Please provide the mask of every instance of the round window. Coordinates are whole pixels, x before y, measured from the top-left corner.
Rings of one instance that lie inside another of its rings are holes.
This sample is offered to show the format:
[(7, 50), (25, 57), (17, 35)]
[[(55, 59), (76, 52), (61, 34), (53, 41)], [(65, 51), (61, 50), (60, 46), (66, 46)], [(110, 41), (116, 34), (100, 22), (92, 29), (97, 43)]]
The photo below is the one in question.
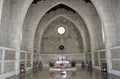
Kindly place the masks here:
[(59, 27), (58, 30), (59, 35), (60, 34), (64, 34), (65, 32), (65, 28), (63, 27)]

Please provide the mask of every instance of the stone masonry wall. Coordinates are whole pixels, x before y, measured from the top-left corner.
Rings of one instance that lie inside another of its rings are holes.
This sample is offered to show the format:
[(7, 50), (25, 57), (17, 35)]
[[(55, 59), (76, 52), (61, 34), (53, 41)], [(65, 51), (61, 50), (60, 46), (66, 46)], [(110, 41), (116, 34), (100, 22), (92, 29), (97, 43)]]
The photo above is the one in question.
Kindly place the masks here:
[[(59, 17), (56, 19), (52, 22), (51, 22), (47, 28), (44, 33), (41, 42), (42, 40), (41, 49), (41, 53), (44, 54), (53, 54), (51, 53), (55, 54), (66, 53), (64, 54), (69, 53), (83, 53), (83, 45), (81, 36), (80, 32), (77, 31), (79, 30), (77, 30), (75, 25), (73, 24), (68, 20), (62, 17)], [(60, 26), (63, 26), (65, 29), (66, 30), (64, 34), (62, 35), (60, 35), (57, 31)], [(63, 51), (59, 50), (59, 46), (62, 45), (64, 46), (64, 50)]]

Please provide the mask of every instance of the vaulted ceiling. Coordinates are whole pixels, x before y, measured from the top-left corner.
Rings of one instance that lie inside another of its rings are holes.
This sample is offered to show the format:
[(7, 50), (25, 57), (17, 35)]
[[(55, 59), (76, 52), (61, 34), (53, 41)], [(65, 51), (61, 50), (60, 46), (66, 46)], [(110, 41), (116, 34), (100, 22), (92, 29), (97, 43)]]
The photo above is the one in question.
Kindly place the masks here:
[[(120, 21), (119, 20), (119, 3), (120, 1), (108, 0), (60, 0), (42, 0), (38, 1), (28, 0), (4, 0), (3, 3), (3, 8), (1, 17), (1, 21), (0, 28), (1, 26), (0, 33), (1, 31), (0, 36), (1, 37), (0, 41), (0, 45), (6, 47), (8, 47), (21, 50), (32, 52), (36, 52), (40, 53), (40, 47), (41, 43), (40, 42), (43, 34), (46, 29), (41, 26), (43, 26), (47, 27), (54, 19), (60, 16), (62, 16), (66, 18), (70, 21), (76, 26), (80, 33), (83, 41), (84, 52), (93, 51), (101, 49), (103, 49), (106, 47), (113, 47), (119, 45), (120, 45), (120, 43), (119, 38), (120, 40), (119, 25)], [(43, 30), (39, 30), (38, 28), (43, 29), (45, 30)], [(31, 4), (33, 3), (38, 3), (36, 4)], [(47, 18), (47, 19), (44, 18), (48, 17)]]
[[(95, 8), (94, 7), (91, 3), (87, 3), (81, 0), (77, 2), (78, 1), (72, 2), (75, 4), (71, 4), (73, 3), (69, 1), (68, 2), (64, 1), (60, 2), (55, 1), (51, 3), (51, 4), (47, 2), (47, 0), (46, 1), (42, 1), (37, 3), (38, 4), (32, 4), (28, 11), (27, 15), (25, 19), (23, 31), (23, 38), (28, 37), (29, 34), (33, 32), (34, 35), (33, 36), (35, 35), (35, 39), (33, 39), (34, 37), (29, 36), (29, 38), (23, 39), (22, 45), (21, 46), (22, 50), (26, 50), (24, 49), (30, 50), (32, 47), (29, 46), (33, 46), (33, 43), (27, 47), (26, 41), (30, 40), (35, 40), (34, 49), (35, 52), (39, 52), (41, 47), (40, 48), (41, 43), (41, 41), (40, 43), (43, 34), (45, 30), (50, 23), (51, 22), (56, 18), (60, 16), (62, 16), (68, 19), (73, 23), (74, 23), (82, 36), (84, 51), (85, 52), (90, 52), (90, 50), (92, 46), (90, 45), (91, 43), (94, 44), (95, 49), (99, 49), (104, 48), (104, 46), (102, 38), (101, 27), (101, 23), (98, 15)], [(96, 31), (99, 30), (97, 34), (93, 33), (95, 31)], [(33, 27), (34, 28), (34, 30), (36, 25), (36, 30), (33, 31)], [(28, 31), (27, 30), (28, 28), (31, 29), (28, 33)], [(99, 46), (97, 46), (98, 41), (99, 39)], [(30, 19), (34, 19), (32, 20), (30, 22)], [(97, 27), (97, 28), (94, 27), (98, 26)], [(95, 29), (97, 30), (92, 30)], [(99, 38), (98, 36), (99, 33)], [(28, 43), (30, 44), (29, 41)], [(79, 2), (79, 6), (78, 4)], [(97, 26), (96, 24), (97, 22)], [(97, 36), (97, 40), (96, 38)], [(42, 8), (43, 7), (45, 8)], [(91, 17), (88, 17), (89, 16)], [(31, 25), (31, 28), (30, 27)], [(39, 29), (41, 30), (38, 30)], [(24, 35), (25, 34), (27, 35)], [(93, 41), (90, 41), (91, 40)]]
[[(40, 1), (47, 1), (45, 0), (33, 0), (32, 4), (36, 4)], [(92, 3), (91, 0), (82, 0), (85, 1), (87, 3)]]

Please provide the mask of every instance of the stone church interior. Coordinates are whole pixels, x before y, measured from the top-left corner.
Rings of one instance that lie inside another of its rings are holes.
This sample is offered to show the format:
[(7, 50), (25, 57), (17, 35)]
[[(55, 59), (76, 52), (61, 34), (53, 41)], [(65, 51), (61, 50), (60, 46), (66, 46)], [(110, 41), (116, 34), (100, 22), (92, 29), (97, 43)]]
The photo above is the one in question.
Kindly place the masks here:
[(0, 0), (0, 79), (98, 79), (120, 79), (120, 0)]

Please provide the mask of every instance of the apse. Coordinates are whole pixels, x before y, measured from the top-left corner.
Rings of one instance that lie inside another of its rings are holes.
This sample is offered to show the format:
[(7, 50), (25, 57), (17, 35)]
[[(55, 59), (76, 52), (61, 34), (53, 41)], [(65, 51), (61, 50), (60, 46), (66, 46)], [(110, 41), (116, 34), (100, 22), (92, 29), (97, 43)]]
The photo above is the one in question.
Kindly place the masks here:
[[(59, 56), (63, 55), (64, 54), (70, 61), (75, 60), (83, 60), (87, 63), (84, 64), (87, 66), (91, 60), (93, 68), (97, 69), (101, 69), (103, 64), (106, 64), (108, 69), (108, 73), (117, 74), (115, 75), (120, 75), (120, 53), (119, 55), (120, 49), (120, 25), (120, 0), (0, 0), (0, 79), (2, 77), (1, 76), (7, 78), (8, 76), (12, 76), (19, 73), (21, 65), (27, 70), (31, 70), (35, 64), (38, 64), (42, 59), (46, 59), (46, 63), (47, 65), (50, 60), (48, 59), (50, 59), (55, 62)], [(61, 32), (61, 29), (65, 31)]]
[[(41, 54), (63, 54), (61, 53), (67, 54), (82, 53), (83, 53), (83, 44), (80, 32), (77, 30), (75, 25), (71, 22), (65, 18), (63, 17), (58, 17), (58, 18), (51, 22), (48, 26), (44, 32), (43, 36), (41, 42), (42, 40), (41, 45)], [(59, 27), (64, 27), (65, 31), (63, 34), (59, 34), (58, 31)], [(62, 44), (64, 47), (63, 51), (59, 50), (59, 48)]]

